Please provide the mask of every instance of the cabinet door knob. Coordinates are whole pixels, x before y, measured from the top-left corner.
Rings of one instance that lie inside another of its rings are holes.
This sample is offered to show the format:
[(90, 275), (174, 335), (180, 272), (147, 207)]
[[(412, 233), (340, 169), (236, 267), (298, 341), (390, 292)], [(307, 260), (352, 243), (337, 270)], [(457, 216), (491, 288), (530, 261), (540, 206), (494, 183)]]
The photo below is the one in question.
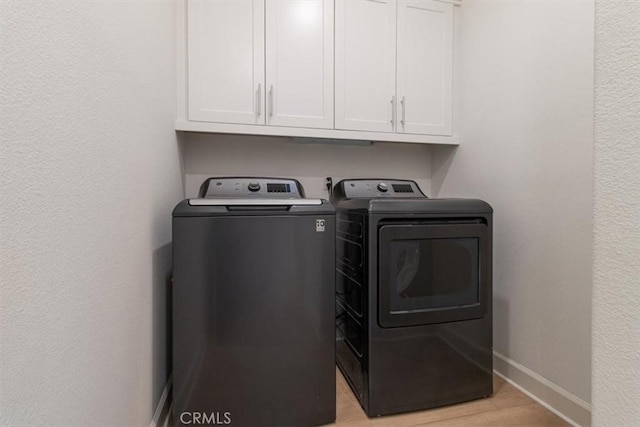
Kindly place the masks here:
[(394, 125), (395, 109), (395, 96), (392, 96), (391, 99), (391, 118), (390, 122), (393, 128)]
[(262, 112), (262, 98), (261, 83), (259, 83), (257, 91), (257, 104), (256, 113), (258, 117), (261, 116)]
[(273, 85), (270, 85), (269, 94), (269, 117), (273, 117)]

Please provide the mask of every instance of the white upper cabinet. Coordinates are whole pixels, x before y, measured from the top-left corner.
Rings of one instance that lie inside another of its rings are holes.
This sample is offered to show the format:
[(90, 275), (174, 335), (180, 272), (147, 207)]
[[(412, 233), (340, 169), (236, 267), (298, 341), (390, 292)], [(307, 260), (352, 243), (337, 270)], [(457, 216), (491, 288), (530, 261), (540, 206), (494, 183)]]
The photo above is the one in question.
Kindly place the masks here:
[(264, 106), (265, 100), (264, 75), (265, 71), (264, 54), (264, 25), (264, 0), (242, 0), (224, 1), (188, 0), (187, 7), (188, 119), (194, 121), (203, 121), (248, 124), (265, 124)]
[(275, 126), (307, 127), (312, 128), (333, 128), (333, 0), (266, 0), (266, 74), (267, 124)]
[(457, 144), (454, 123), (454, 29), (457, 0), (176, 0), (178, 79), (176, 130), (187, 131), (362, 140)]
[(335, 17), (336, 22), (335, 69), (335, 129), (387, 132), (393, 132), (395, 128), (394, 107), (396, 100), (396, 0), (336, 0)]
[(453, 106), (453, 4), (434, 0), (336, 0), (336, 129), (342, 129), (450, 136), (452, 132)]
[(397, 82), (399, 126), (397, 131), (407, 133), (441, 135), (452, 135), (453, 101), (453, 4), (432, 0), (398, 0)]

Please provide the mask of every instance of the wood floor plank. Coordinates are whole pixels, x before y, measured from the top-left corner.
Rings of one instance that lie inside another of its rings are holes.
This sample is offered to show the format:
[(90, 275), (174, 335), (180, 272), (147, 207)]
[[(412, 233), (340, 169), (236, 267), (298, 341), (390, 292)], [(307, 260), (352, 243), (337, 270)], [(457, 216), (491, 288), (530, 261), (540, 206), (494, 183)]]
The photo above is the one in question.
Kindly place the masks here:
[(535, 401), (520, 391), (510, 384), (503, 380), (500, 382), (494, 382), (494, 394), (491, 398), (491, 402), (499, 409), (501, 409), (536, 403)]
[(536, 427), (567, 426), (568, 424), (499, 377), (494, 376), (494, 393), (492, 397), (440, 408), (382, 417), (368, 418), (341, 373), (337, 369), (336, 376), (337, 416), (335, 426), (348, 427), (382, 426), (387, 427), (411, 427), (418, 426), (441, 427), (448, 426), (452, 427), (463, 426), (509, 426)]
[(419, 424), (419, 426), (432, 427), (535, 427), (544, 427), (569, 426), (569, 424), (537, 403), (524, 405), (491, 411), (432, 423)]
[(422, 424), (439, 421), (458, 418), (469, 415), (478, 414), (489, 411), (495, 411), (496, 409), (486, 398), (480, 400), (423, 411), (419, 411), (402, 414), (381, 417), (367, 418), (360, 407), (362, 417), (352, 417), (347, 420), (337, 419), (336, 425), (352, 427), (377, 426), (400, 427), (409, 427)]

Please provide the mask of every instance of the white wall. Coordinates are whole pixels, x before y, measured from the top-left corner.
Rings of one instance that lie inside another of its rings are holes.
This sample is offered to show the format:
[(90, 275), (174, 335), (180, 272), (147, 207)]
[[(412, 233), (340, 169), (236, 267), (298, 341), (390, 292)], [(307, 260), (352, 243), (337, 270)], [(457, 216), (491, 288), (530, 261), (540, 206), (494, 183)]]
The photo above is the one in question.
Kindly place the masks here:
[(178, 147), (173, 129), (175, 103), (174, 10), (170, 2), (6, 1), (0, 2), (0, 126), (1, 144), (0, 167), (0, 279), (0, 425), (95, 425), (148, 425), (167, 376), (167, 281), (170, 262), (170, 211), (183, 194)]
[(476, 1), (464, 2), (460, 9), (461, 29), (461, 91), (463, 116), (460, 147), (455, 151), (441, 147), (434, 151), (432, 163), (432, 189), (438, 196), (481, 197), (495, 208), (494, 251), (494, 349), (498, 354), (495, 368), (581, 424), (589, 424), (590, 376), (590, 352), (592, 237), (593, 15), (593, 3), (588, 1)]
[(594, 267), (593, 276), (593, 424), (597, 426), (640, 426), (640, 168), (640, 2), (614, 2), (597, 0), (596, 5), (595, 107)]
[(186, 181), (186, 197), (195, 197), (202, 182), (210, 176), (264, 176), (297, 178), (302, 184), (308, 197), (328, 198), (324, 179), (330, 176), (334, 178), (334, 184), (339, 179), (349, 177), (414, 179), (427, 194), (430, 188), (430, 150), (428, 146), (417, 144), (377, 143), (361, 146), (349, 144), (345, 141), (321, 144), (294, 142), (289, 138), (245, 136), (233, 135), (184, 134)]

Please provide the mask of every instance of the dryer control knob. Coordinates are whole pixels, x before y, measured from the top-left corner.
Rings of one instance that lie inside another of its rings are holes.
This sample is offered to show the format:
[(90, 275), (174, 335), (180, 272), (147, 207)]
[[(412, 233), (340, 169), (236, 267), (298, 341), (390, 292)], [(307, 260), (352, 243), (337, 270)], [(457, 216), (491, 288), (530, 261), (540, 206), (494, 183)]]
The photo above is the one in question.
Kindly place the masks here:
[(260, 189), (260, 184), (257, 182), (249, 182), (248, 187), (249, 191), (254, 192), (259, 191)]
[(387, 184), (383, 183), (379, 183), (377, 187), (378, 190), (382, 192), (386, 192), (388, 191), (388, 187)]

